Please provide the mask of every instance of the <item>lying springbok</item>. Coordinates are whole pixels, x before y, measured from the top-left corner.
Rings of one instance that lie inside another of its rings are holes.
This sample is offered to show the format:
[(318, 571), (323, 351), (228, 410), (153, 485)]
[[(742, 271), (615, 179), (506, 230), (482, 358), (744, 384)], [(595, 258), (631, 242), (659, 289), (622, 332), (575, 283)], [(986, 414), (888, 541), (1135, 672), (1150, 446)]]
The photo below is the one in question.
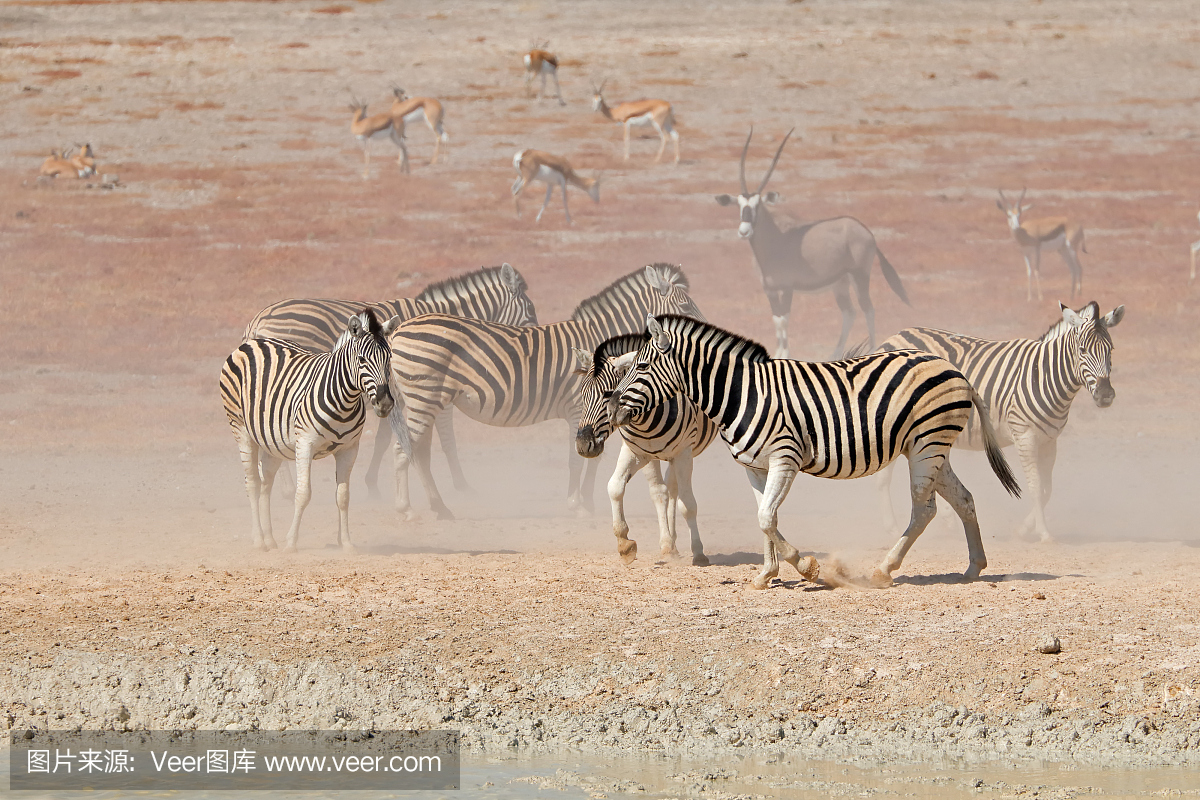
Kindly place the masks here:
[(407, 153), (401, 134), (394, 125), (392, 115), (384, 113), (367, 116), (368, 104), (353, 97), (350, 108), (353, 112), (351, 131), (363, 149), (364, 161), (363, 179), (369, 178), (369, 139), (386, 135), (397, 145), (401, 152), (397, 162), (407, 172)]
[(407, 153), (403, 140), (406, 124), (422, 118), (435, 136), (435, 149), (430, 164), (436, 164), (442, 142), (448, 142), (448, 136), (443, 127), (444, 110), (440, 101), (429, 97), (408, 97), (402, 88), (393, 85), (394, 100), (391, 110), (393, 125), (400, 137), (403, 162), (403, 171), (409, 172)]
[(78, 178), (87, 177), (95, 173), (94, 164), (90, 143), (76, 156), (71, 155), (73, 148), (68, 148), (62, 151), (52, 150), (50, 156), (45, 159), (39, 170), (40, 176), (55, 177), (62, 175), (71, 175)]
[(511, 187), (517, 218), (521, 216), (519, 204), (519, 195), (528, 184), (535, 180), (543, 182), (548, 186), (543, 204), (534, 222), (539, 222), (550, 200), (554, 187), (560, 186), (567, 223), (573, 224), (570, 218), (567, 195), (567, 185), (571, 184), (583, 190), (597, 203), (599, 198), (600, 177), (584, 178), (578, 175), (565, 158), (540, 151), (529, 149), (518, 152), (513, 159), (513, 165), (519, 175)]
[(553, 77), (559, 106), (565, 105), (557, 77), (558, 60), (556, 55), (544, 49), (548, 45), (548, 41), (540, 44), (534, 43), (530, 51), (523, 55), (524, 66), (526, 74), (525, 81), (525, 92), (528, 97), (532, 87), (532, 82), (535, 75), (540, 75), (541, 81), (538, 96), (539, 100), (545, 93), (547, 76)]
[(851, 303), (850, 286), (853, 281), (859, 304), (865, 316), (870, 346), (874, 347), (874, 309), (869, 296), (870, 269), (877, 256), (881, 271), (888, 284), (906, 305), (909, 301), (898, 274), (877, 246), (874, 236), (865, 225), (853, 217), (843, 216), (803, 224), (784, 231), (779, 228), (765, 205), (776, 203), (779, 196), (774, 192), (763, 193), (791, 133), (784, 137), (759, 187), (753, 193), (748, 190), (745, 177), (745, 160), (753, 133), (752, 127), (741, 154), (740, 173), (741, 194), (735, 198), (727, 194), (717, 195), (715, 199), (722, 207), (737, 203), (740, 210), (739, 237), (749, 240), (762, 277), (763, 287), (771, 306), (777, 337), (776, 358), (787, 358), (789, 352), (787, 326), (794, 291), (813, 292), (832, 290), (842, 314), (842, 328), (838, 343), (833, 352), (836, 359), (843, 351), (856, 313)]
[(660, 99), (647, 99), (624, 102), (610, 108), (601, 95), (606, 81), (598, 87), (593, 83), (593, 109), (601, 113), (608, 119), (622, 125), (624, 129), (625, 161), (630, 159), (630, 129), (632, 125), (652, 125), (660, 137), (660, 148), (654, 162), (661, 161), (669, 135), (674, 144), (675, 163), (678, 164), (680, 157), (678, 132), (674, 128), (675, 123), (671, 103)]
[(1082, 267), (1078, 257), (1079, 250), (1087, 253), (1082, 226), (1067, 217), (1048, 217), (1022, 221), (1021, 214), (1033, 206), (1023, 203), (1027, 188), (1023, 188), (1022, 193), (1016, 203), (1010, 205), (1000, 189), (996, 205), (1006, 216), (1011, 231), (1017, 243), (1021, 246), (1027, 269), (1027, 302), (1032, 300), (1033, 284), (1037, 284), (1037, 298), (1040, 302), (1043, 298), (1040, 282), (1040, 261), (1042, 248), (1057, 250), (1069, 268), (1071, 275), (1071, 288), (1070, 297), (1074, 299), (1077, 291), (1082, 294)]

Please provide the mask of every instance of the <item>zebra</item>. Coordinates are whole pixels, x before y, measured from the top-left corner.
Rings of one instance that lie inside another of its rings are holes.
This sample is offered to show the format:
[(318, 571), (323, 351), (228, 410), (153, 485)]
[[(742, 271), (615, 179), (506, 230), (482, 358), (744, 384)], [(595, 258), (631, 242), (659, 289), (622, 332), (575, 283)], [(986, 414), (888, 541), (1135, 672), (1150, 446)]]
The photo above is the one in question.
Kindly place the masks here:
[[(637, 542), (628, 538), (629, 527), (624, 515), (623, 500), (627, 484), (635, 473), (646, 467), (651, 495), (656, 507), (660, 534), (660, 551), (663, 556), (680, 556), (676, 546), (676, 505), (682, 500), (685, 521), (689, 528), (693, 566), (706, 566), (710, 563), (704, 552), (696, 521), (697, 506), (691, 483), (693, 459), (702, 453), (716, 437), (717, 427), (695, 405), (681, 396), (677, 395), (621, 428), (622, 447), (608, 489), (612, 506), (614, 533), (618, 541), (618, 555), (627, 565), (637, 558)], [(577, 452), (587, 459), (602, 455), (605, 442), (612, 431), (607, 402), (645, 338), (641, 333), (614, 337), (604, 342), (592, 353), (576, 349), (577, 374), (581, 376), (582, 409), (576, 440)], [(659, 470), (660, 460), (668, 464), (665, 484)]]
[[(566, 419), (570, 426), (568, 507), (578, 512), (591, 512), (597, 461), (584, 462), (573, 447), (579, 412), (578, 377), (573, 374), (576, 361), (570, 349), (593, 349), (608, 337), (637, 330), (648, 313), (672, 312), (700, 316), (689, 294), (689, 281), (680, 266), (656, 262), (623, 276), (596, 295), (581, 302), (569, 320), (547, 325), (521, 328), (439, 314), (427, 315), (402, 323), (391, 337), (393, 385), (400, 390), (395, 414), (407, 419), (417, 471), (435, 513), (442, 519), (454, 517), (441, 498), (429, 468), (430, 441), (427, 432), (433, 418), (451, 405), (484, 424), (511, 427), (524, 426), (551, 419)], [(397, 447), (396, 509), (405, 518), (414, 517), (408, 490), (406, 453)]]
[(381, 325), (370, 307), (350, 316), (344, 333), (329, 352), (316, 352), (279, 339), (255, 338), (242, 343), (225, 361), (220, 377), (220, 389), (227, 417), (240, 451), (252, 513), (252, 547), (263, 550), (274, 548), (270, 511), (270, 489), (282, 460), (296, 460), (297, 476), (294, 517), (286, 540), (286, 551), (295, 553), (301, 517), (311, 497), (311, 460), (332, 454), (335, 458), (339, 520), (338, 543), (345, 551), (353, 551), (348, 528), (349, 480), (365, 419), (364, 393), (378, 417), (386, 417), (394, 407), (389, 386), (389, 352), (387, 338), (401, 321), (396, 316)]
[[(1112, 344), (1110, 332), (1124, 317), (1123, 305), (1102, 316), (1095, 301), (1076, 311), (1060, 303), (1061, 317), (1041, 338), (991, 341), (920, 326), (903, 330), (881, 343), (880, 351), (911, 348), (933, 353), (953, 363), (979, 391), (989, 411), (989, 422), (1001, 447), (1014, 443), (1026, 476), (1026, 486), (1033, 507), (1018, 529), (1018, 536), (1024, 538), (1034, 531), (1042, 543), (1051, 540), (1044, 513), (1051, 494), (1058, 439), (1065, 426), (1074, 397), (1085, 386), (1099, 408), (1109, 408), (1116, 396), (1110, 380)], [(880, 472), (881, 507), (886, 526), (896, 528), (889, 490), (891, 471)], [(956, 446), (977, 450), (983, 447), (980, 427), (973, 418)]]
[[(487, 267), (431, 284), (416, 297), (371, 304), (345, 300), (299, 299), (284, 300), (266, 307), (251, 320), (243, 335), (243, 340), (265, 337), (288, 340), (306, 349), (329, 350), (343, 330), (345, 317), (365, 305), (383, 320), (397, 315), (403, 320), (427, 313), (438, 312), (482, 319), (513, 325), (537, 325), (535, 306), (526, 294), (527, 284), (518, 271), (507, 262), (498, 267)], [(456, 448), (452, 415), (448, 412), (436, 420), (438, 436), (448, 463), (455, 488), (461, 492), (469, 489)], [(389, 426), (379, 425), (377, 430), (372, 459), (365, 474), (370, 497), (379, 497), (378, 473), (391, 436)]]
[[(964, 524), (970, 561), (964, 577), (974, 580), (987, 565), (972, 497), (951, 469), (948, 458), (951, 445), (965, 426), (972, 406), (982, 410), (982, 400), (960, 372), (942, 358), (918, 351), (897, 351), (832, 362), (805, 362), (770, 358), (762, 345), (711, 325), (684, 317), (666, 316), (647, 319), (647, 339), (609, 401), (613, 422), (619, 427), (681, 392), (716, 423), (733, 457), (746, 468), (758, 503), (758, 521), (765, 538), (764, 567), (751, 583), (757, 590), (766, 588), (779, 571), (777, 553), (810, 581), (819, 577), (819, 565), (811, 555), (804, 558), (777, 532), (778, 510), (798, 471), (835, 480), (871, 475), (902, 454), (908, 457), (913, 510), (909, 527), (870, 578), (874, 586), (890, 586), (892, 574), (936, 512), (935, 491), (949, 501)], [(990, 465), (1007, 490), (1017, 497), (1020, 491), (997, 444), (985, 414), (981, 415)]]

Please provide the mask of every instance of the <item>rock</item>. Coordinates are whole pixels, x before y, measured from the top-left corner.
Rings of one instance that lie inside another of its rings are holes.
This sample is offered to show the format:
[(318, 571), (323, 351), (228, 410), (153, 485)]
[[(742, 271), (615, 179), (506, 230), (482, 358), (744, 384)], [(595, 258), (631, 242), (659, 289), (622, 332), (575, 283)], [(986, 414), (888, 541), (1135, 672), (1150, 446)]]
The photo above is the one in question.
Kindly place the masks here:
[(1052, 635), (1046, 637), (1038, 644), (1036, 648), (1039, 653), (1046, 654), (1057, 654), (1061, 652), (1061, 645), (1058, 638)]

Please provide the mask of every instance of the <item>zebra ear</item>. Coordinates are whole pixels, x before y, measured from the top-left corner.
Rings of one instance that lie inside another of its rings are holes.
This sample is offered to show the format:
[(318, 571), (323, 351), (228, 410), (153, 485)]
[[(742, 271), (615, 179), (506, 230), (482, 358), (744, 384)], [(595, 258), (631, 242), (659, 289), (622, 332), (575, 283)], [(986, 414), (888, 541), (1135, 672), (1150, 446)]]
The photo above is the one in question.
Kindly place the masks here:
[(661, 352), (667, 352), (670, 348), (670, 342), (669, 338), (657, 320), (651, 315), (647, 315), (647, 333), (654, 344), (655, 348)]
[(669, 282), (664, 280), (653, 265), (647, 265), (644, 270), (645, 277), (648, 283), (663, 296), (668, 296), (671, 290), (671, 286)]
[(400, 316), (396, 315), (386, 321), (381, 329), (381, 336), (386, 339), (398, 328), (402, 321)]
[(1070, 308), (1060, 302), (1064, 322), (1073, 327), (1078, 327), (1084, 324), (1085, 320), (1082, 316)]
[(1125, 310), (1124, 305), (1120, 305), (1104, 317), (1106, 327), (1110, 328), (1119, 324), (1123, 318)]
[(357, 337), (362, 335), (364, 328), (363, 322), (359, 314), (354, 314), (349, 319), (347, 325), (347, 329), (352, 336)]
[(571, 374), (580, 375), (588, 375), (593, 362), (593, 354), (587, 351), (577, 348), (572, 347), (571, 350), (575, 357), (576, 361), (576, 367)]
[(609, 365), (614, 371), (618, 379), (622, 378), (634, 364), (638, 356), (638, 351), (633, 351), (622, 355), (609, 358)]
[(504, 284), (514, 295), (521, 291), (522, 278), (517, 272), (508, 262), (502, 264), (500, 272), (501, 279)]

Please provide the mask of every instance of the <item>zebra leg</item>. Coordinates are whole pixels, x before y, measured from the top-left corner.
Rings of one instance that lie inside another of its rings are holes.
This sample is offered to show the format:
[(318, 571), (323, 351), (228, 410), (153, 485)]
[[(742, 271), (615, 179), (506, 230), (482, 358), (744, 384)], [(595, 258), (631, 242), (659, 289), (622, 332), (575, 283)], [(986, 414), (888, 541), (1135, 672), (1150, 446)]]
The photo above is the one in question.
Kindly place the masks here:
[(349, 501), (349, 479), (358, 451), (358, 442), (351, 446), (347, 447), (335, 453), (336, 495), (336, 502), (339, 513), (338, 543), (344, 552), (355, 552), (355, 548), (350, 539), (348, 515)]
[(608, 492), (612, 507), (613, 527), (618, 547), (618, 555), (625, 564), (631, 563), (637, 558), (637, 542), (628, 538), (629, 528), (623, 511), (623, 501), (627, 484), (634, 474), (648, 463), (636, 454), (623, 442), (617, 461), (617, 466), (608, 483)]
[(396, 513), (406, 521), (412, 521), (418, 518), (411, 504), (408, 473), (409, 457), (399, 442), (395, 442), (393, 447), (395, 488), (394, 502)]
[(683, 507), (683, 516), (689, 528), (692, 559), (692, 566), (709, 566), (709, 560), (704, 553), (697, 523), (697, 504), (692, 487), (693, 454), (691, 448), (687, 448), (672, 460), (670, 469), (677, 482), (679, 500)]
[(665, 463), (665, 474), (667, 495), (666, 510), (666, 519), (670, 540), (671, 554), (677, 558), (681, 557), (677, 547), (677, 513), (679, 492), (678, 485), (678, 476), (671, 461)]
[(1056, 458), (1057, 444), (1055, 439), (1039, 443), (1037, 434), (1031, 431), (1025, 431), (1016, 441), (1018, 454), (1025, 472), (1027, 487), (1026, 491), (1033, 501), (1033, 507), (1023, 522), (1018, 532), (1018, 537), (1027, 540), (1033, 539), (1032, 534), (1036, 534), (1037, 540), (1044, 544), (1052, 540), (1045, 521), (1044, 508), (1049, 499), (1052, 481), (1051, 475)]
[(265, 543), (261, 523), (260, 510), (262, 482), (260, 472), (260, 449), (244, 428), (237, 431), (239, 454), (245, 473), (245, 487), (251, 507), (251, 542), (253, 548), (263, 550), (269, 549)]
[(934, 496), (934, 486), (938, 471), (945, 462), (945, 450), (939, 448), (935, 455), (922, 457), (918, 462), (913, 455), (909, 455), (910, 493), (912, 500), (912, 511), (908, 527), (871, 576), (871, 584), (878, 588), (884, 588), (892, 585), (891, 573), (901, 565), (906, 554), (936, 514), (936, 500)]
[(768, 587), (771, 579), (777, 576), (779, 567), (778, 558), (790, 563), (805, 579), (815, 580), (819, 572), (818, 564), (812, 556), (805, 557), (802, 568), (799, 552), (779, 534), (777, 526), (778, 509), (785, 498), (796, 475), (796, 469), (790, 465), (773, 464), (769, 470), (747, 469), (758, 504), (758, 522), (764, 534), (764, 568), (751, 582), (754, 589), (764, 589)]
[(833, 359), (839, 358), (843, 352), (856, 314), (851, 301), (848, 279), (844, 278), (833, 286), (833, 293), (842, 315), (842, 327), (838, 342), (833, 353)]
[(670, 495), (669, 487), (664, 481), (661, 472), (661, 462), (652, 458), (646, 465), (645, 470), (651, 498), (655, 506), (659, 530), (660, 555), (664, 557), (678, 557), (679, 553), (675, 546), (675, 541), (669, 516), (672, 512), (669, 501)]
[(276, 549), (277, 545), (273, 537), (273, 529), (271, 515), (271, 495), (276, 475), (283, 461), (260, 450), (259, 455), (262, 477), (262, 483), (260, 489), (259, 517), (264, 545), (261, 549)]
[(414, 460), (418, 475), (429, 498), (430, 506), (439, 520), (452, 520), (456, 518), (445, 504), (436, 485), (431, 469), (431, 459), (432, 431), (426, 430), (423, 436), (418, 440), (413, 439)]
[(302, 516), (311, 498), (311, 467), (313, 456), (311, 442), (299, 441), (296, 447), (296, 460), (297, 486), (295, 496), (295, 508), (292, 523), (288, 533), (284, 552), (293, 553), (297, 551), (298, 533)]
[(876, 478), (879, 495), (879, 505), (883, 527), (891, 536), (901, 536), (896, 520), (895, 512), (890, 491), (894, 469), (894, 461), (879, 470)]
[(935, 486), (936, 492), (948, 502), (962, 521), (967, 541), (970, 565), (963, 575), (969, 580), (977, 579), (982, 571), (988, 565), (983, 546), (973, 497), (958, 478), (947, 461), (938, 474)]
[(457, 451), (453, 420), (453, 409), (447, 408), (437, 415), (434, 422), (440, 444), (445, 456), (451, 472), (454, 488), (462, 492), (470, 492), (471, 488), (465, 478)]
[(381, 495), (378, 484), (379, 470), (391, 437), (391, 429), (385, 420), (379, 420), (371, 460), (366, 472), (365, 479), (368, 491), (368, 497), (374, 501), (381, 499)]

